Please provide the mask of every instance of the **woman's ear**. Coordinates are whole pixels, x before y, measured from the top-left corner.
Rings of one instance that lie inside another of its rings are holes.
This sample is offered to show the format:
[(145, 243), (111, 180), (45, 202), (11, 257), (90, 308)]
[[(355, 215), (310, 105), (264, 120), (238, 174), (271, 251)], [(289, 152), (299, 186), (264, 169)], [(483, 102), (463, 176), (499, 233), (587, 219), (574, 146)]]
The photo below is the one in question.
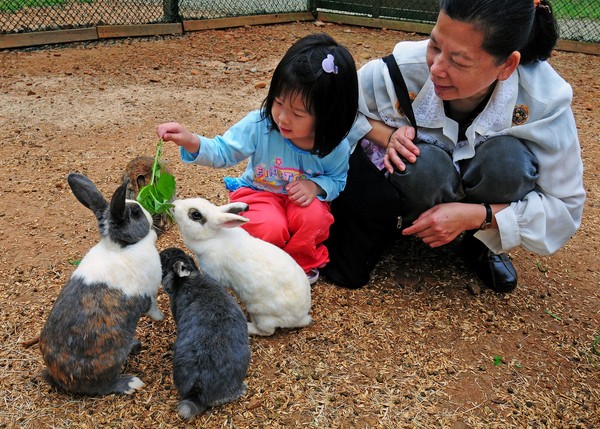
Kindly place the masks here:
[(521, 54), (517, 51), (513, 51), (501, 66), (499, 72), (498, 76), (498, 80), (503, 81), (509, 78), (519, 65)]

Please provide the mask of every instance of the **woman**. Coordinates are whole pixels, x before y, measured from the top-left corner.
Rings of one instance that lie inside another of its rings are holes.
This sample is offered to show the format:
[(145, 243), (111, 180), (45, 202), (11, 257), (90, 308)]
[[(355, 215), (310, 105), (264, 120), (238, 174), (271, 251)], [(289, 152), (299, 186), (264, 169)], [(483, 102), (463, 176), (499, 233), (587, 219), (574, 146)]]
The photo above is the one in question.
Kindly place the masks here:
[[(510, 292), (517, 286), (517, 272), (504, 252), (519, 245), (538, 254), (550, 254), (561, 248), (580, 226), (585, 194), (582, 181), (583, 170), (576, 127), (571, 109), (572, 89), (546, 62), (557, 40), (557, 27), (548, 0), (441, 0), (439, 16), (428, 41), (398, 43), (393, 53), (406, 81), (418, 127), (418, 138), (413, 143), (414, 132), (406, 130), (407, 120), (398, 105), (389, 72), (382, 60), (371, 61), (359, 70), (360, 97), (359, 110), (373, 127), (355, 150), (369, 156), (379, 168), (386, 169), (399, 194), (402, 235), (419, 237), (431, 247), (443, 246), (463, 234), (461, 246), (465, 259), (487, 286), (498, 292)], [(332, 261), (324, 268), (325, 275), (336, 284), (348, 287), (360, 287), (368, 282), (370, 272), (393, 237), (389, 222), (370, 222), (369, 218), (385, 210), (395, 200), (382, 201), (373, 184), (358, 177), (352, 158), (346, 189), (331, 207), (335, 220), (327, 243)]]

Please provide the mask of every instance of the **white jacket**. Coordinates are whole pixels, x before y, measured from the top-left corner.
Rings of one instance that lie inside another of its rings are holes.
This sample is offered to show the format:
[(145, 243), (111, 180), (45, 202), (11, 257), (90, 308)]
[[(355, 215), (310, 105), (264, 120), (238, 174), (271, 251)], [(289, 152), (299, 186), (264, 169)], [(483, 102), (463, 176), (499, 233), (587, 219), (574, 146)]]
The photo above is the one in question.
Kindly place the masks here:
[[(498, 82), (487, 105), (466, 131), (467, 141), (457, 142), (458, 123), (445, 116), (442, 100), (436, 96), (425, 59), (428, 40), (416, 42), (402, 42), (397, 44), (393, 52), (408, 87), (421, 139), (442, 143), (451, 151), (455, 162), (473, 157), (476, 145), (492, 137), (500, 135), (512, 135), (522, 140), (538, 159), (539, 165), (537, 188), (520, 201), (512, 202), (510, 206), (495, 215), (499, 230), (480, 231), (475, 235), (493, 251), (499, 253), (520, 245), (533, 252), (544, 255), (552, 253), (561, 248), (580, 226), (585, 195), (583, 184), (583, 168), (576, 126), (571, 108), (572, 88), (553, 69), (546, 61), (519, 67), (507, 80)], [(366, 116), (394, 126), (407, 125), (409, 121), (394, 109), (396, 99), (394, 88), (386, 65), (379, 59), (365, 64), (359, 71), (359, 111)], [(356, 122), (367, 121), (363, 116)]]

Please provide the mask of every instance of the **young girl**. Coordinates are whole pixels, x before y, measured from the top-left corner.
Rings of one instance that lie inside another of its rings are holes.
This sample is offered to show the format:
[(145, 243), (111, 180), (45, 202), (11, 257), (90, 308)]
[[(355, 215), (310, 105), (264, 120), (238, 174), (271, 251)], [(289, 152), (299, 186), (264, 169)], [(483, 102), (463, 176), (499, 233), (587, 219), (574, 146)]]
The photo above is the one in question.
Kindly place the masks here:
[(355, 63), (350, 53), (327, 34), (316, 33), (302, 38), (290, 47), (274, 71), (268, 94), (260, 110), (252, 112), (222, 135), (211, 139), (191, 133), (179, 123), (164, 123), (157, 127), (158, 137), (181, 146), (181, 158), (184, 162), (216, 167), (229, 167), (249, 158), (248, 166), (240, 178), (224, 178), (232, 202), (243, 202), (249, 204), (249, 210), (243, 214), (251, 220), (243, 226), (250, 234), (276, 245), (290, 254), (304, 270), (312, 283), (318, 279), (319, 269), (329, 261), (328, 250), (323, 244), (333, 220), (328, 203), (339, 195), (345, 185), (350, 147), (369, 130), (357, 129), (348, 135), (357, 114), (358, 98), (358, 86)]

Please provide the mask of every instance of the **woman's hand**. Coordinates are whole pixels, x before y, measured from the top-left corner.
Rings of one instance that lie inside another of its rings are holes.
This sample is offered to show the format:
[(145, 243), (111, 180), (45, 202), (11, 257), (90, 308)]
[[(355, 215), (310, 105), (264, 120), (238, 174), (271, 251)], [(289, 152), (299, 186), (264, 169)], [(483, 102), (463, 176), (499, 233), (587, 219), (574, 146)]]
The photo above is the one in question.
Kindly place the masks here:
[(199, 150), (200, 144), (198, 137), (189, 131), (179, 123), (173, 122), (167, 122), (169, 123), (164, 123), (157, 126), (156, 132), (159, 138), (165, 141), (170, 141), (184, 148), (188, 153), (194, 153)]
[(286, 190), (287, 190), (289, 199), (299, 206), (304, 207), (310, 205), (317, 195), (323, 192), (320, 186), (308, 179), (303, 179), (297, 181), (291, 182), (286, 185)]
[(403, 235), (413, 235), (422, 239), (424, 243), (433, 248), (444, 245), (452, 241), (461, 233), (466, 230), (479, 228), (485, 218), (485, 208), (479, 204), (473, 204), (454, 202), (452, 203), (445, 203), (437, 205), (421, 214), (413, 223), (411, 226), (403, 230)]
[(418, 148), (413, 141), (415, 137), (415, 131), (413, 127), (409, 126), (401, 126), (389, 135), (386, 149), (386, 153), (383, 162), (387, 170), (392, 174), (394, 170), (394, 166), (400, 171), (404, 171), (406, 167), (401, 157), (404, 157), (409, 163), (414, 163), (420, 152)]

